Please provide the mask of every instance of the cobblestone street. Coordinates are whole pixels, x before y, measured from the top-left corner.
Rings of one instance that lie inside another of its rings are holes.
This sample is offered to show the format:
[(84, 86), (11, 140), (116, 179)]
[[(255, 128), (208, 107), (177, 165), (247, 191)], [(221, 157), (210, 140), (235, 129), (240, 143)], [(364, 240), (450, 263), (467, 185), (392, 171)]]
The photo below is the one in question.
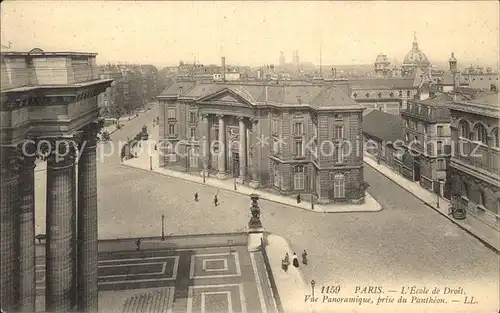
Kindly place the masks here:
[[(339, 284), (344, 288), (358, 283), (400, 287), (404, 284), (446, 285), (461, 286), (485, 304), (490, 303), (491, 307), (498, 307), (498, 255), (485, 247), (477, 240), (437, 213), (400, 187), (369, 167), (365, 165), (365, 179), (370, 185), (368, 192), (385, 208), (380, 212), (336, 214), (318, 214), (261, 200), (262, 219), (265, 229), (288, 239), (297, 253), (307, 250), (310, 264), (302, 270), (307, 281), (315, 279), (317, 286)], [(106, 162), (98, 166), (99, 218), (99, 238), (161, 236), (161, 214), (166, 216), (166, 233), (175, 235), (231, 232), (244, 230), (249, 219), (250, 198), (225, 191), (219, 191), (220, 206), (215, 207), (212, 200), (217, 191), (215, 188), (143, 171), (119, 166), (119, 150), (113, 155), (106, 157)], [(111, 136), (114, 142), (135, 136), (143, 124), (147, 124), (149, 132), (158, 130), (151, 123), (156, 114), (155, 110), (145, 113)], [(37, 233), (44, 233), (44, 172), (37, 173)], [(193, 197), (195, 192), (199, 193), (200, 201), (194, 202)]]

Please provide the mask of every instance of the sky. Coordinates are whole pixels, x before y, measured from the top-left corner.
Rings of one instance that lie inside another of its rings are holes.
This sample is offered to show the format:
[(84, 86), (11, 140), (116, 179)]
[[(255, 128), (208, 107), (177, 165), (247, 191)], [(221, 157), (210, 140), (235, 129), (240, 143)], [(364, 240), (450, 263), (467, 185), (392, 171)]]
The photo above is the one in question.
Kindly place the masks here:
[(499, 64), (499, 1), (412, 1), (398, 2), (366, 1), (360, 2), (292, 1), (288, 2), (268, 1), (197, 1), (193, 2), (115, 1), (4, 1), (1, 5), (1, 46), (11, 45), (10, 51), (28, 51), (35, 47), (48, 51), (77, 51), (98, 53), (97, 60), (99, 64), (119, 61), (135, 63), (152, 64), (158, 67), (177, 64), (181, 60), (206, 64), (220, 64), (220, 57), (225, 55), (227, 64), (259, 66), (265, 64), (277, 64), (282, 50), (287, 62), (291, 62), (294, 49), (299, 51), (300, 60), (319, 64), (321, 46), (321, 62), (326, 65), (371, 64), (379, 53), (387, 54), (389, 60), (400, 62), (411, 48), (414, 31), (421, 49), (432, 62), (446, 62), (452, 52), (465, 63)]

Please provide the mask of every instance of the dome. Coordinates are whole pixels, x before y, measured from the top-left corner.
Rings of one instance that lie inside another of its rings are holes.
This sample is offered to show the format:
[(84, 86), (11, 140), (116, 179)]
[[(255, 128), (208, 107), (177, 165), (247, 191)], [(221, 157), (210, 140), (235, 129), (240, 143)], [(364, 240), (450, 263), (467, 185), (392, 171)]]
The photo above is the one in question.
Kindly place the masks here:
[(417, 40), (415, 35), (413, 44), (412, 49), (406, 56), (403, 63), (405, 65), (415, 66), (420, 67), (418, 66), (426, 67), (430, 64), (425, 54), (419, 49)]
[(383, 54), (381, 54), (377, 56), (375, 63), (390, 63), (387, 57), (387, 55)]

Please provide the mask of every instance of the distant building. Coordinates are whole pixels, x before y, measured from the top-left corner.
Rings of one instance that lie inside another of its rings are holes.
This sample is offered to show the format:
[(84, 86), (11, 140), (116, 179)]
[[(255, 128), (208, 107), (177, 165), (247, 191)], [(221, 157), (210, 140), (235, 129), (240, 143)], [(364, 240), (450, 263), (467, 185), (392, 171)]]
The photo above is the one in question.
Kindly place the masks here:
[(470, 89), (462, 91), (464, 97), (454, 100), (448, 105), (451, 116), (451, 134), (452, 142), (457, 143), (453, 145), (450, 167), (453, 185), (458, 186), (453, 194), (455, 205), (464, 207), (468, 213), (476, 217), (497, 230), (500, 230), (500, 148), (498, 131), (500, 122), (499, 115), (499, 99), (498, 91), (483, 91)]
[(375, 66), (375, 73), (376, 77), (388, 77), (392, 76), (391, 73), (392, 70), (390, 66), (390, 62), (385, 54), (381, 54), (377, 56), (374, 66)]
[[(160, 105), (160, 137), (163, 142), (160, 166), (218, 177), (224, 179), (231, 177), (242, 183), (255, 187), (271, 188), (283, 194), (312, 194), (322, 203), (360, 203), (364, 201), (363, 167), (361, 122), (363, 107), (350, 98), (347, 85), (340, 86), (255, 84), (234, 83), (206, 84), (189, 81), (176, 81), (163, 91), (158, 98)], [(207, 153), (210, 145), (216, 154)], [(320, 145), (326, 140), (333, 145)], [(348, 145), (353, 150), (349, 154)]]
[(404, 75), (407, 76), (419, 69), (424, 73), (429, 73), (431, 69), (431, 64), (427, 58), (424, 52), (422, 52), (419, 48), (417, 40), (416, 35), (414, 35), (414, 39), (411, 50), (405, 57), (401, 66)]

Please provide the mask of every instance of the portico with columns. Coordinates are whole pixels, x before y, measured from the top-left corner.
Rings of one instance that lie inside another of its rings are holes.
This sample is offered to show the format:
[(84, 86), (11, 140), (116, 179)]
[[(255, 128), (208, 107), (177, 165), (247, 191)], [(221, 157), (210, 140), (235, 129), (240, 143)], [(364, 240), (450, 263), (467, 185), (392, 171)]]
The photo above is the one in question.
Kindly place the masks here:
[(2, 199), (0, 209), (1, 218), (0, 233), (1, 237), (0, 302), (5, 312), (36, 312), (35, 243), (35, 192), (34, 171), (37, 158), (47, 162), (46, 230), (45, 253), (45, 312), (98, 312), (97, 269), (97, 173), (96, 158), (97, 136), (103, 124), (99, 119), (97, 96), (111, 85), (112, 80), (93, 79), (85, 82), (62, 85), (38, 85), (26, 87), (1, 88), (1, 172), (2, 176), (1, 193)]

